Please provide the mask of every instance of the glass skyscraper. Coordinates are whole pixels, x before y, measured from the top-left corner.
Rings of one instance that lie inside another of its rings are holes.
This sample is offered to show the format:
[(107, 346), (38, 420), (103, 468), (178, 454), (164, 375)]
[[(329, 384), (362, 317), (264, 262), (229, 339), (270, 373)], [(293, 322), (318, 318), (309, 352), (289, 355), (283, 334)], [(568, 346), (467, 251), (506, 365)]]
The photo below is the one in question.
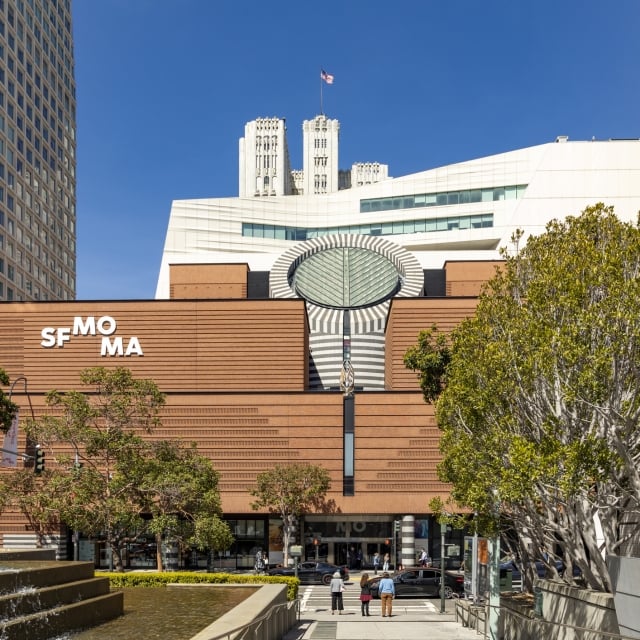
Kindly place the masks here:
[(0, 301), (32, 300), (66, 300), (76, 298), (76, 105), (71, 0), (0, 0)]

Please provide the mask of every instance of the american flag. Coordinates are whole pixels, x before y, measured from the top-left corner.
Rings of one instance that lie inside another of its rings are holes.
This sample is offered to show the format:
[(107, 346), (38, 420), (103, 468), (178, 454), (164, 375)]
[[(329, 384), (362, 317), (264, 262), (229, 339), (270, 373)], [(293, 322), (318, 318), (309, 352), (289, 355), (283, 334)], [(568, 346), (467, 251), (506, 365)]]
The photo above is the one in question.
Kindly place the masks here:
[(333, 75), (329, 74), (323, 69), (322, 68), (320, 76), (322, 80), (323, 80), (328, 84), (333, 84), (334, 79)]

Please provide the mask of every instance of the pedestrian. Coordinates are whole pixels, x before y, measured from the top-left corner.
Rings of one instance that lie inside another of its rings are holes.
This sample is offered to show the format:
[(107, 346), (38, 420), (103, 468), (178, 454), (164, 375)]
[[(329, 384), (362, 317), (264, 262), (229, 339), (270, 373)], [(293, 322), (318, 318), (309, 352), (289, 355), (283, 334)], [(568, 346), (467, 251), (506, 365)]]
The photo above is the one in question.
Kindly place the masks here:
[(344, 610), (343, 601), (343, 593), (345, 589), (344, 583), (341, 577), (340, 570), (333, 573), (333, 577), (330, 583), (331, 599), (331, 612), (333, 616), (337, 609), (340, 616)]
[(422, 548), (419, 561), (419, 566), (422, 567), (426, 567), (430, 566), (430, 559), (426, 550), (427, 549)]
[(377, 575), (377, 572), (380, 565), (380, 556), (378, 552), (375, 552), (373, 556), (373, 560), (372, 561), (373, 563), (374, 575)]
[(383, 560), (383, 571), (388, 573), (389, 569), (390, 559), (389, 553), (385, 553)]
[(369, 582), (369, 573), (363, 573), (361, 577), (360, 583), (361, 593), (360, 592), (361, 610), (362, 616), (370, 616), (369, 609), (369, 604), (372, 598), (371, 589)]
[(264, 572), (265, 567), (264, 562), (262, 550), (263, 549), (259, 548), (256, 554), (255, 559), (254, 569), (257, 574)]
[(379, 583), (378, 590), (381, 601), (382, 617), (391, 617), (392, 613), (392, 601), (395, 595), (395, 585), (393, 581), (389, 576), (389, 573), (385, 571), (382, 578)]

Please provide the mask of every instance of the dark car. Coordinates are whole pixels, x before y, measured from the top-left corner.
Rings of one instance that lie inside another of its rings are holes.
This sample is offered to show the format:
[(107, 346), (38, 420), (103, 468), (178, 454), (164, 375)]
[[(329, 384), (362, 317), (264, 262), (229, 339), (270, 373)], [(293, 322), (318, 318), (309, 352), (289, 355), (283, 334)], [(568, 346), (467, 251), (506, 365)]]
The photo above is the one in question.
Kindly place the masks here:
[[(333, 577), (334, 572), (339, 571), (344, 581), (348, 580), (349, 576), (349, 572), (346, 566), (341, 567), (324, 562), (307, 561), (299, 564), (297, 571), (297, 575), (301, 582), (305, 584), (323, 584), (328, 585)], [(268, 575), (274, 575), (295, 576), (295, 569), (292, 567), (278, 567), (268, 570)]]
[[(396, 597), (441, 597), (441, 589), (442, 575), (440, 569), (428, 568), (407, 570), (399, 573), (393, 577), (395, 588)], [(446, 598), (450, 598), (455, 594), (464, 592), (464, 575), (450, 575), (445, 572), (444, 594)], [(379, 598), (378, 587), (381, 575), (370, 581), (373, 598)]]
[[(506, 570), (512, 572), (512, 580), (515, 582), (520, 581), (522, 577), (520, 568), (515, 560), (506, 559), (501, 562), (500, 567), (501, 571)], [(536, 570), (538, 577), (543, 578), (547, 575), (547, 568), (542, 560), (537, 560), (535, 563)], [(561, 576), (564, 572), (565, 568), (562, 560), (556, 559), (555, 564), (557, 571)], [(580, 570), (574, 567), (574, 576), (580, 575)]]

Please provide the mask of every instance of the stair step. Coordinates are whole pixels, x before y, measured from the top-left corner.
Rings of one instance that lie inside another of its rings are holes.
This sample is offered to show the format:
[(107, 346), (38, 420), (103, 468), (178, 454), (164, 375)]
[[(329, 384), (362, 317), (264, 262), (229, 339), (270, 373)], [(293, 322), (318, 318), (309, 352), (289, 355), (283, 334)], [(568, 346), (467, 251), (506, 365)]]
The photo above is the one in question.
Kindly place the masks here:
[(39, 640), (75, 630), (91, 627), (119, 616), (123, 611), (123, 592), (113, 592), (78, 602), (67, 604), (43, 611), (37, 612), (15, 619), (0, 623), (0, 637), (4, 640)]
[(0, 596), (0, 620), (23, 616), (53, 608), (60, 605), (73, 603), (85, 599), (99, 596), (109, 593), (109, 578), (92, 578), (90, 579), (49, 586), (37, 589), (30, 587), (22, 589), (14, 593)]

